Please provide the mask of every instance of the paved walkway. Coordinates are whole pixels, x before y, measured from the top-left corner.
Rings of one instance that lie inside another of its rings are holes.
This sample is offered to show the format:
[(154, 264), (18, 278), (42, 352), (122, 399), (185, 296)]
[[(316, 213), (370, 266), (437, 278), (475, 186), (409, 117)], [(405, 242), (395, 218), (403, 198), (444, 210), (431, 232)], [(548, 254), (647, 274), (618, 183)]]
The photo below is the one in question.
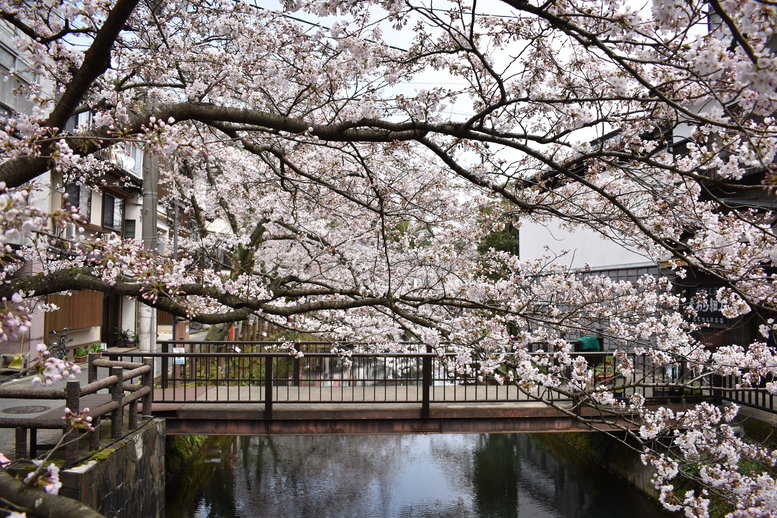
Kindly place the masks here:
[[(17, 418), (22, 419), (45, 416), (45, 414), (64, 407), (64, 400), (40, 399), (18, 399), (0, 398), (0, 416), (7, 419)], [(32, 377), (24, 377), (10, 380), (0, 383), (0, 387), (4, 388), (25, 389), (25, 388), (36, 389), (44, 388), (54, 390), (61, 390), (65, 388), (66, 382), (62, 381), (47, 387), (32, 383)], [(0, 428), (0, 452), (10, 458), (15, 458), (15, 428)], [(39, 445), (56, 444), (63, 433), (59, 430), (50, 430), (42, 429), (37, 432)], [(82, 385), (87, 384), (88, 378), (86, 363), (79, 365), (82, 369), (77, 378)], [(99, 377), (105, 374), (98, 372)]]

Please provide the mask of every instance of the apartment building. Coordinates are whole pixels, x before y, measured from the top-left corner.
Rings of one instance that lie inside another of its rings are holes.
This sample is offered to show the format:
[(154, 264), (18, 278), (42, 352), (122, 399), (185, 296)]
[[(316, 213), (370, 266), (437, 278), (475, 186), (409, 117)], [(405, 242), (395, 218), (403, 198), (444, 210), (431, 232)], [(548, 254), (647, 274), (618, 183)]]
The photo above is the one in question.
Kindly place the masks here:
[[(101, 183), (89, 185), (65, 179), (59, 172), (48, 172), (32, 181), (32, 205), (46, 213), (65, 207), (75, 208), (82, 217), (81, 225), (71, 225), (57, 231), (64, 241), (78, 239), (80, 235), (91, 236), (112, 233), (131, 239), (141, 239), (143, 174), (144, 151), (140, 145), (122, 142), (98, 157), (106, 163)], [(50, 295), (41, 301), (56, 305), (59, 309), (48, 312), (35, 312), (30, 332), (14, 341), (0, 342), (0, 354), (25, 353), (33, 349), (37, 343), (50, 343), (57, 334), (67, 333), (69, 348), (100, 343), (110, 346), (116, 342), (116, 329), (124, 330), (131, 335), (137, 334), (140, 305), (134, 299), (92, 291), (74, 291), (67, 294)], [(0, 72), (17, 72), (0, 83), (0, 117), (9, 118), (32, 113), (33, 105), (29, 98), (29, 85), (36, 85), (50, 90), (52, 85), (46, 83), (44, 78), (25, 72), (27, 68), (25, 57), (18, 49), (15, 42), (18, 36), (16, 29), (0, 21)], [(69, 121), (66, 130), (73, 130), (80, 125), (90, 125), (91, 117), (90, 113), (82, 113)], [(162, 235), (167, 234), (167, 219), (165, 213), (157, 213), (157, 231)], [(41, 270), (41, 264), (27, 263), (19, 275), (31, 274)], [(154, 313), (154, 337), (157, 333)], [(67, 253), (65, 244), (59, 252)]]

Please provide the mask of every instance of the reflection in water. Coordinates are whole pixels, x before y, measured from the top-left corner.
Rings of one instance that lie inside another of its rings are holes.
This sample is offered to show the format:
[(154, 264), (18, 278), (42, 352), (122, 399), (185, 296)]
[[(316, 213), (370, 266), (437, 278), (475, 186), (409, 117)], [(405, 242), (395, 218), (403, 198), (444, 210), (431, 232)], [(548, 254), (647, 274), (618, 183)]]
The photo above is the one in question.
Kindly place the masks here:
[[(651, 502), (596, 466), (567, 460), (561, 461), (531, 435), (510, 434), (476, 435), (311, 436), (238, 437), (202, 488), (192, 494), (174, 485), (167, 489), (167, 518), (339, 517), (461, 518), (556, 517), (620, 517), (627, 511), (632, 518), (665, 516)], [(207, 463), (190, 469), (212, 469), (215, 464)]]

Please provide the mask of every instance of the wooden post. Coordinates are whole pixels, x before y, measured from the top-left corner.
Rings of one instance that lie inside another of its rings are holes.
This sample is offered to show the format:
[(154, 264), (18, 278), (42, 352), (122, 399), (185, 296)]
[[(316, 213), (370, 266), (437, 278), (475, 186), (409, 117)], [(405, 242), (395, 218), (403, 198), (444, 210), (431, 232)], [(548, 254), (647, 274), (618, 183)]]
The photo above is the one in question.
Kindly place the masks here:
[(143, 397), (142, 404), (142, 414), (145, 416), (151, 415), (153, 398), (154, 362), (153, 358), (148, 358), (143, 360), (143, 364), (150, 366), (150, 371), (144, 374), (142, 380), (143, 385), (150, 389), (149, 393)]
[(88, 383), (91, 383), (97, 380), (97, 366), (93, 364), (93, 361), (98, 358), (97, 353), (90, 352), (88, 355)]
[(272, 419), (272, 413), (273, 385), (272, 381), (273, 373), (273, 357), (269, 355), (265, 357), (265, 408), (264, 415), (265, 419)]
[(118, 407), (111, 412), (111, 438), (116, 439), (122, 435), (123, 419), (123, 408), (122, 404), (123, 394), (123, 368), (119, 367), (112, 367), (110, 370), (110, 375), (119, 377), (117, 383), (111, 386), (110, 391), (112, 397), (112, 401), (118, 403)]
[(15, 430), (15, 455), (16, 459), (20, 459), (28, 457), (27, 444), (27, 429), (22, 427), (16, 427)]
[(100, 429), (99, 431), (100, 423), (100, 418), (93, 418), (92, 425), (94, 427), (94, 431), (89, 432), (89, 450), (96, 450), (99, 448), (100, 440)]
[[(78, 414), (80, 410), (80, 382), (76, 380), (67, 381), (65, 392), (66, 398), (66, 407), (74, 414)], [(65, 456), (68, 461), (72, 461), (76, 459), (78, 455), (78, 433), (69, 429), (64, 429), (65, 434), (71, 433), (71, 435), (65, 446)]]
[(133, 400), (129, 405), (129, 429), (132, 430), (136, 429), (138, 425), (138, 413), (137, 400)]
[(37, 443), (37, 428), (29, 428), (29, 454), (31, 459), (37, 457), (38, 444)]

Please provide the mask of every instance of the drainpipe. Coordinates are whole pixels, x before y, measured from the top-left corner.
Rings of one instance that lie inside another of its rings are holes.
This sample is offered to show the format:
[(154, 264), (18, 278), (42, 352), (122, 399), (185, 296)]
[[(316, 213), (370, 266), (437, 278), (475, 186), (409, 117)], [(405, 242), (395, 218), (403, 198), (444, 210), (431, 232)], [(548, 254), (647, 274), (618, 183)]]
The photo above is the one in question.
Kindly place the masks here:
[[(157, 226), (157, 210), (158, 196), (157, 192), (158, 182), (158, 160), (156, 155), (144, 149), (143, 170), (143, 187), (141, 215), (142, 219), (142, 239), (145, 250), (157, 251), (158, 247)], [(144, 352), (156, 352), (156, 310), (149, 306), (138, 301), (140, 305), (139, 318), (139, 351)]]

